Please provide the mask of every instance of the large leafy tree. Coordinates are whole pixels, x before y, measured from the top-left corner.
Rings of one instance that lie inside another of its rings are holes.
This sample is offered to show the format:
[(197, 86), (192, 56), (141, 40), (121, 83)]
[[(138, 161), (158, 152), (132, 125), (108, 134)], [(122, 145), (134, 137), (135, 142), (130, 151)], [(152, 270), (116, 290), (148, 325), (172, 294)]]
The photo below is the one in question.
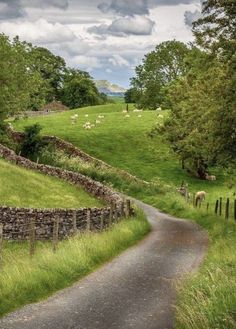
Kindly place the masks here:
[(43, 90), (45, 97), (45, 101), (48, 102), (52, 101), (54, 99), (59, 99), (61, 90), (63, 86), (64, 80), (64, 76), (66, 71), (66, 67), (65, 60), (59, 56), (57, 56), (52, 53), (47, 49), (42, 47), (32, 47), (31, 45), (31, 50), (30, 54), (33, 62), (33, 66), (35, 71), (39, 72), (44, 82)]
[(32, 62), (29, 49), (27, 43), (21, 43), (17, 37), (11, 42), (8, 37), (3, 34), (0, 34), (0, 123), (8, 116), (27, 109), (31, 101), (32, 94), (37, 93), (42, 82), (40, 75), (32, 69)]
[(164, 127), (165, 133), (173, 148), (179, 155), (183, 162), (201, 178), (205, 178), (207, 167), (216, 164), (228, 166), (236, 160), (236, 99), (235, 88), (236, 84), (235, 67), (235, 54), (233, 50), (235, 46), (235, 9), (236, 5), (235, 1), (214, 0), (204, 1), (203, 8), (203, 17), (194, 24), (194, 32), (198, 43), (204, 51), (196, 50), (188, 57), (187, 61), (189, 68), (186, 75), (177, 79), (169, 89), (169, 98), (173, 109), (169, 118)]
[(97, 88), (90, 75), (86, 72), (78, 70), (72, 69), (67, 69), (62, 90), (61, 91), (61, 99), (64, 104), (71, 108), (77, 108), (90, 105), (94, 105), (103, 104), (106, 100), (103, 95), (98, 92)]
[(144, 57), (142, 64), (136, 67), (136, 75), (131, 82), (132, 86), (136, 91), (136, 103), (141, 107), (151, 109), (155, 109), (161, 105), (165, 99), (166, 95), (166, 87), (178, 77), (184, 75), (186, 70), (185, 58), (189, 51), (189, 48), (184, 43), (174, 40), (161, 43), (151, 52)]

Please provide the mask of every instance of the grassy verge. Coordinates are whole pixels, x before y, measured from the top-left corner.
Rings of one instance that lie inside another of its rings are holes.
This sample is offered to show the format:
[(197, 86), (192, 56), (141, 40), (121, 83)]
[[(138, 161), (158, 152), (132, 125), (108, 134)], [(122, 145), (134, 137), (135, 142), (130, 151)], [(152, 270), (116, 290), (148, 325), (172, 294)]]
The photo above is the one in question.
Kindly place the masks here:
[(198, 210), (186, 204), (182, 198), (170, 194), (160, 198), (151, 197), (153, 198), (144, 197), (145, 201), (151, 203), (165, 211), (179, 217), (189, 218), (193, 219), (208, 231), (210, 243), (208, 253), (204, 262), (201, 267), (199, 272), (188, 277), (186, 281), (178, 286), (178, 301), (176, 311), (176, 329), (232, 329), (236, 328), (236, 231), (236, 225), (231, 218), (229, 222), (225, 221), (224, 217), (217, 217), (208, 213), (204, 209)]
[(150, 227), (143, 214), (139, 211), (135, 217), (124, 220), (115, 225), (110, 229), (101, 233), (95, 233), (85, 234), (60, 242), (58, 251), (54, 254), (51, 250), (51, 246), (47, 243), (38, 242), (35, 256), (31, 260), (29, 257), (27, 244), (10, 243), (6, 243), (4, 247), (4, 266), (0, 273), (0, 316), (21, 306), (28, 303), (35, 302), (49, 295), (59, 289), (65, 288), (84, 276), (94, 270), (103, 263), (109, 260), (142, 238), (149, 232)]

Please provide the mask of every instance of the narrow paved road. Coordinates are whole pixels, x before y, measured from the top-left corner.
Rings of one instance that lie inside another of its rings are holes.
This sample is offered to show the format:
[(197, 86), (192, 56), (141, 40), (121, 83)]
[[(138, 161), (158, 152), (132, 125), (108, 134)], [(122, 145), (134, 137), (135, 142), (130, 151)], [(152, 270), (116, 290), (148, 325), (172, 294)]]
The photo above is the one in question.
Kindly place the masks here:
[(71, 287), (57, 293), (45, 301), (27, 306), (15, 312), (0, 320), (0, 329), (86, 329), (166, 329), (173, 328), (174, 315), (173, 306), (175, 302), (175, 283), (183, 274), (196, 270), (203, 258), (207, 247), (207, 236), (196, 224), (186, 221), (176, 219), (160, 212), (152, 207), (137, 201), (138, 205), (144, 210), (152, 226), (152, 231), (142, 242), (126, 251), (112, 261)]

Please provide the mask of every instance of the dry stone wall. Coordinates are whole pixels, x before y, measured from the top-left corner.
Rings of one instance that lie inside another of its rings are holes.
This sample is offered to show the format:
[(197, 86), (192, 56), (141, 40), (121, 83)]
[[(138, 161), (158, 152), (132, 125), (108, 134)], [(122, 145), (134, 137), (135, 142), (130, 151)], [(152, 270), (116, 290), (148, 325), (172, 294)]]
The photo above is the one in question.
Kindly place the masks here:
[[(85, 190), (100, 199), (113, 206), (108, 208), (103, 208), (79, 209), (75, 210), (71, 209), (32, 209), (22, 208), (0, 207), (0, 221), (3, 225), (4, 238), (16, 240), (28, 238), (29, 221), (34, 218), (36, 222), (36, 237), (39, 239), (48, 239), (52, 237), (52, 230), (54, 221), (59, 218), (59, 238), (68, 237), (76, 228), (83, 231), (88, 224), (88, 210), (91, 214), (90, 222), (91, 230), (95, 230), (107, 227), (108, 223), (116, 220), (123, 215), (123, 200), (120, 195), (102, 184), (93, 180), (86, 176), (59, 168), (36, 163), (18, 155), (10, 149), (0, 144), (0, 157), (27, 169), (36, 170), (44, 174), (60, 178), (76, 186), (83, 186)], [(76, 217), (76, 226), (75, 220)]]

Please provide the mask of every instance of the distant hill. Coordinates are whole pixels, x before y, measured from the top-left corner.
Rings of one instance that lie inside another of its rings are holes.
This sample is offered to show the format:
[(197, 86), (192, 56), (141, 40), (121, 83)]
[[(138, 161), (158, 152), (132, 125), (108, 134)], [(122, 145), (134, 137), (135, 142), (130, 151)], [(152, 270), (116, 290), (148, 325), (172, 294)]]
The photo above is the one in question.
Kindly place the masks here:
[(95, 83), (100, 93), (103, 93), (109, 96), (123, 96), (126, 90), (126, 89), (116, 84), (113, 84), (106, 80), (96, 80)]

